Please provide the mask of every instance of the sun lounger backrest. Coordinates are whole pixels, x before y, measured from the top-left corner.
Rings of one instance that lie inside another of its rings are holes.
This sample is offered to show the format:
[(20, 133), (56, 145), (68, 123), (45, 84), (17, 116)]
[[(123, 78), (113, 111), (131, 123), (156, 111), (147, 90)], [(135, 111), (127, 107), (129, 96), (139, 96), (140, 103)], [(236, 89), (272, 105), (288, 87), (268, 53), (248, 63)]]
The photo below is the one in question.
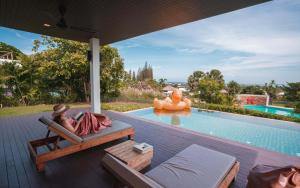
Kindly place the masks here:
[(149, 178), (145, 176), (137, 171), (131, 168), (114, 157), (108, 154), (106, 154), (102, 160), (102, 164), (111, 172), (116, 176), (124, 183), (125, 183), (131, 187), (135, 187), (152, 188), (162, 188), (162, 186), (161, 186)]
[(73, 143), (79, 143), (83, 141), (83, 139), (75, 134), (66, 129), (62, 126), (51, 120), (43, 116), (44, 117), (39, 118), (39, 121), (48, 126), (48, 129), (54, 132), (65, 139)]

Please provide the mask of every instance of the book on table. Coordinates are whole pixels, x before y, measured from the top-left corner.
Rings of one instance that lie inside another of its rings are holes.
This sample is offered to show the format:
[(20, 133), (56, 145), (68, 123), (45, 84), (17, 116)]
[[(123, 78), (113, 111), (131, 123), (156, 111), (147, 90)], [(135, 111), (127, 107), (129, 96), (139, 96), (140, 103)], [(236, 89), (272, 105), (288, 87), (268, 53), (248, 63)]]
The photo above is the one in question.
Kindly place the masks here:
[(137, 152), (142, 154), (145, 153), (146, 153), (153, 150), (153, 146), (149, 145), (151, 144), (143, 143), (138, 143), (134, 145), (133, 150)]

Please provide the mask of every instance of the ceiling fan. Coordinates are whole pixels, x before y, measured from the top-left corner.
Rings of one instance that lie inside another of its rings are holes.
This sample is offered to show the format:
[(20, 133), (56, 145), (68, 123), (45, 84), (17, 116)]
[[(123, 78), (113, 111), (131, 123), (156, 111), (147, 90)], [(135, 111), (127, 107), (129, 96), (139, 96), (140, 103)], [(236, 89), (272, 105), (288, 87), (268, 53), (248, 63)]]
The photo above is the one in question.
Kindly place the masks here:
[(78, 31), (82, 32), (91, 33), (93, 34), (98, 32), (97, 31), (89, 28), (77, 26), (68, 25), (68, 24), (65, 18), (65, 15), (67, 11), (66, 7), (64, 5), (60, 5), (58, 8), (58, 9), (60, 16), (61, 17), (57, 18), (47, 11), (43, 11), (43, 13), (55, 23), (54, 25), (46, 24), (44, 24), (44, 26), (49, 27), (53, 27), (53, 26), (63, 30), (65, 30), (69, 29)]

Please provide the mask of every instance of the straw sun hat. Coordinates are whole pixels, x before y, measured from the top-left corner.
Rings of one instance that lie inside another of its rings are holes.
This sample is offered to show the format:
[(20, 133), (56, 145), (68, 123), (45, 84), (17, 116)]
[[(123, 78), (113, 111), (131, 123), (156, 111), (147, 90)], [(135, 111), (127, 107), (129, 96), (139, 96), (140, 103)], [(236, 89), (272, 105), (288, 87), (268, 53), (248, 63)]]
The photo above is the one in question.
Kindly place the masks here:
[(64, 112), (66, 112), (70, 107), (63, 104), (58, 104), (54, 106), (53, 109), (54, 112), (52, 114), (53, 117), (55, 117), (63, 113)]

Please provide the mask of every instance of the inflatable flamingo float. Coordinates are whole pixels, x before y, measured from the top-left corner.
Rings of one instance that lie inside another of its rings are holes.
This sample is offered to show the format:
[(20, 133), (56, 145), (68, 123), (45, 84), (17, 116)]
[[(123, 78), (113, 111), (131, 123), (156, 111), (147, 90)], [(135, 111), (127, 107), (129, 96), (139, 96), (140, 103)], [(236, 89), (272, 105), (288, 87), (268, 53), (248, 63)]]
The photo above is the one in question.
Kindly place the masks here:
[(185, 98), (182, 100), (182, 93), (180, 90), (176, 89), (175, 89), (172, 94), (172, 99), (168, 97), (167, 97), (163, 100), (158, 100), (156, 97), (153, 102), (154, 108), (156, 110), (164, 110), (173, 111), (186, 110), (190, 110), (191, 108), (191, 102), (189, 99)]

